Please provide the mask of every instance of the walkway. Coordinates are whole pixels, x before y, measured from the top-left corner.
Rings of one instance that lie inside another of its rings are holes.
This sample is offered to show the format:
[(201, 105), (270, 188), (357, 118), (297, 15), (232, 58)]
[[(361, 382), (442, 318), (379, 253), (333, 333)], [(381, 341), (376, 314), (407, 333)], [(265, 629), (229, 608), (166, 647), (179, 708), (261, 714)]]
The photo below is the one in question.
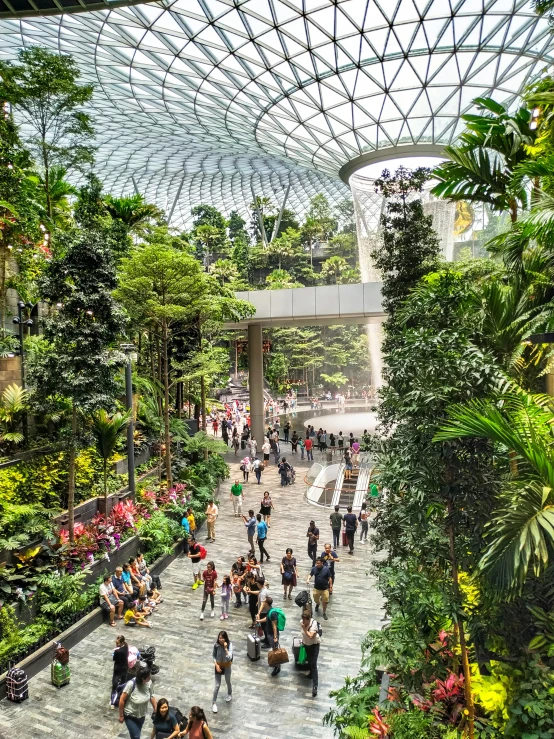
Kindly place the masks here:
[[(225, 625), (235, 645), (236, 653), (233, 669), (233, 703), (225, 704), (221, 690), (217, 717), (210, 712), (213, 683), (212, 646), (221, 624), (218, 617), (200, 622), (198, 618), (202, 593), (191, 589), (191, 572), (188, 560), (177, 559), (162, 575), (164, 601), (154, 619), (153, 630), (121, 629), (134, 645), (155, 644), (161, 671), (155, 679), (155, 695), (166, 697), (185, 712), (195, 703), (205, 708), (214, 737), (231, 736), (236, 739), (332, 739), (332, 730), (321, 725), (322, 717), (332, 704), (328, 691), (341, 687), (345, 676), (357, 673), (360, 660), (360, 643), (367, 629), (380, 627), (380, 597), (368, 572), (372, 557), (368, 546), (358, 546), (352, 558), (340, 549), (336, 589), (329, 608), (329, 621), (323, 621), (319, 695), (315, 700), (311, 696), (311, 683), (290, 662), (276, 679), (270, 676), (264, 651), (260, 662), (251, 663), (246, 655), (245, 643), (249, 622), (246, 608), (234, 609)], [(18, 705), (0, 701), (0, 739), (78, 739), (107, 739), (129, 736), (117, 720), (117, 712), (109, 709), (112, 651), (117, 630), (104, 625), (71, 650), (72, 684), (59, 690), (51, 685), (48, 668), (30, 681), (30, 700)], [(308, 570), (305, 533), (312, 516), (321, 527), (323, 544), (329, 530), (326, 521), (318, 519), (319, 510), (304, 503), (302, 478), (306, 469), (300, 469), (295, 486), (280, 489), (276, 469), (273, 465), (265, 472), (262, 486), (249, 482), (245, 487), (246, 507), (259, 511), (260, 490), (270, 489), (277, 511), (272, 521), (267, 547), (272, 559), (265, 569), (272, 595), (287, 614), (287, 627), (283, 641), (292, 658), (291, 637), (299, 633), (300, 610), (291, 600), (283, 604), (278, 565), (287, 545), (292, 546), (299, 559), (299, 570), (305, 578)], [(215, 561), (218, 573), (228, 572), (235, 556), (247, 552), (245, 527), (233, 515), (228, 490), (238, 473), (239, 460), (230, 454), (231, 478), (222, 487), (220, 513), (216, 530), (217, 542), (208, 547), (209, 557)], [(151, 725), (148, 719), (143, 734), (144, 739), (150, 736)]]

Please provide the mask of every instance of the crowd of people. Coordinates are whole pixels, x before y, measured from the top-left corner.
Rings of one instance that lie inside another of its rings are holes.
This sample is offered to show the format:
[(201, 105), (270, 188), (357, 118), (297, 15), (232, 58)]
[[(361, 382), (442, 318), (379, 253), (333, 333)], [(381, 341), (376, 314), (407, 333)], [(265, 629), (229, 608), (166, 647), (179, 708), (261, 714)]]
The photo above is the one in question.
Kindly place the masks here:
[[(309, 566), (305, 574), (300, 575), (297, 555), (291, 546), (280, 552), (273, 549), (269, 535), (276, 506), (269, 490), (259, 492), (259, 509), (252, 507), (243, 513), (245, 485), (262, 485), (264, 473), (273, 458), (283, 487), (294, 483), (294, 467), (283, 453), (283, 444), (290, 445), (290, 458), (299, 455), (313, 461), (314, 450), (341, 454), (345, 462), (345, 477), (359, 463), (360, 443), (351, 432), (347, 437), (310, 426), (300, 434), (287, 421), (281, 430), (279, 421), (268, 426), (264, 438), (258, 442), (251, 434), (247, 409), (238, 404), (212, 416), (212, 429), (238, 452), (240, 446), (246, 453), (240, 460), (239, 469), (242, 476), (235, 477), (229, 492), (233, 515), (244, 532), (244, 548), (224, 570), (209, 558), (207, 548), (215, 541), (219, 507), (213, 499), (207, 504), (205, 546), (198, 541), (196, 522), (190, 508), (181, 522), (187, 537), (185, 556), (191, 562), (191, 590), (202, 589), (197, 611), (199, 620), (219, 618), (220, 622), (233, 621), (233, 631), (252, 630), (262, 650), (280, 651), (287, 630), (300, 634), (292, 640), (296, 661), (299, 645), (302, 649), (305, 669), (312, 682), (312, 696), (318, 696), (318, 659), (323, 630), (318, 618), (327, 621), (332, 615), (331, 603), (340, 561), (338, 551), (342, 545), (347, 555), (353, 555), (357, 536), (361, 545), (367, 542), (370, 513), (366, 502), (356, 515), (350, 506), (344, 514), (336, 505), (329, 517), (329, 542), (312, 519), (306, 528), (306, 550)], [(119, 720), (125, 723), (131, 739), (139, 739), (150, 708), (152, 721), (151, 739), (172, 739), (183, 737), (210, 739), (212, 735), (203, 708), (194, 705), (186, 716), (165, 698), (154, 697), (150, 666), (142, 662), (125, 636), (119, 635), (113, 655), (112, 707), (119, 707)], [(162, 601), (158, 582), (153, 578), (143, 557), (139, 554), (106, 578), (100, 589), (100, 602), (113, 627), (121, 619), (128, 625), (152, 627), (150, 617)], [(214, 685), (210, 703), (214, 714), (218, 712), (218, 700), (223, 679), (226, 687), (225, 702), (233, 701), (232, 679), (235, 650), (227, 624), (222, 624), (211, 653), (214, 669)], [(294, 600), (299, 607), (297, 624), (287, 628), (285, 611), (278, 607), (279, 592), (277, 578), (282, 589), (282, 601)], [(275, 679), (283, 669), (280, 663), (270, 666), (270, 676)], [(133, 674), (128, 671), (134, 657), (139, 660)], [(278, 562), (278, 571), (271, 563)]]

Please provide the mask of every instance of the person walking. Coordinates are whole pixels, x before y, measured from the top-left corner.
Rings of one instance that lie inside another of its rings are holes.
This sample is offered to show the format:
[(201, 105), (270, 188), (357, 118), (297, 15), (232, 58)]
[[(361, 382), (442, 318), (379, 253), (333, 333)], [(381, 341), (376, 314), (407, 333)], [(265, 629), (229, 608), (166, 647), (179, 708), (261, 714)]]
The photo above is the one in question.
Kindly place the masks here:
[(308, 610), (302, 613), (300, 624), (302, 629), (302, 643), (305, 647), (309, 669), (309, 676), (312, 680), (312, 696), (316, 698), (318, 689), (318, 668), (317, 664), (319, 655), (320, 643), (320, 639), (317, 622)]
[(315, 565), (317, 554), (319, 535), (319, 530), (316, 526), (314, 521), (312, 520), (309, 525), (306, 535), (308, 539), (308, 555), (312, 561), (312, 567)]
[(217, 437), (218, 433), (219, 424), (217, 418), (215, 418), (212, 423), (212, 428), (214, 437)]
[(303, 461), (305, 457), (305, 443), (304, 439), (300, 438), (298, 440), (298, 444), (300, 448), (301, 457), (301, 461)]
[(237, 426), (233, 427), (231, 444), (234, 450), (234, 453), (236, 457), (239, 447), (239, 440), (238, 431), (236, 427)]
[[(269, 644), (271, 650), (279, 648), (278, 613), (273, 607), (273, 599), (271, 596), (267, 596), (265, 602), (267, 625), (266, 631)], [(281, 665), (276, 665), (271, 672), (272, 677), (278, 675), (281, 670)]]
[(361, 524), (360, 544), (366, 544), (368, 535), (369, 521), (370, 513), (367, 508), (367, 502), (363, 501), (359, 515), (359, 520)]
[(207, 569), (203, 572), (204, 590), (203, 600), (201, 609), (200, 620), (204, 620), (204, 612), (208, 598), (210, 598), (211, 610), (211, 618), (214, 618), (215, 614), (215, 602), (214, 597), (217, 584), (217, 573), (215, 569), (215, 565), (213, 561), (209, 561), (207, 564)]
[(291, 439), (291, 453), (296, 454), (297, 452), (298, 443), (299, 439), (297, 432), (294, 429)]
[(332, 529), (333, 535), (333, 547), (339, 547), (340, 536), (342, 527), (343, 516), (340, 512), (339, 505), (335, 505), (334, 511), (330, 516), (330, 524)]
[(285, 457), (283, 457), (280, 464), (279, 463), (278, 469), (281, 479), (281, 486), (287, 486), (289, 483), (289, 475), (291, 468)]
[(188, 722), (183, 732), (178, 736), (183, 737), (188, 737), (188, 739), (214, 739), (209, 728), (203, 709), (198, 706), (193, 706), (190, 710)]
[(257, 442), (253, 435), (250, 440), (250, 456), (252, 459), (256, 458), (257, 452)]
[(248, 597), (248, 604), (252, 622), (250, 628), (256, 628), (256, 619), (258, 612), (258, 600), (262, 587), (261, 585), (257, 580), (253, 571), (249, 571), (246, 576), (246, 582), (244, 590)]
[(263, 468), (262, 462), (256, 457), (252, 463), (252, 468), (254, 472), (258, 485), (261, 484), (261, 479)]
[(289, 442), (289, 435), (291, 427), (290, 421), (289, 423), (288, 420), (283, 429), (284, 437), (284, 442), (287, 443)]
[(306, 452), (307, 460), (309, 461), (313, 461), (313, 442), (310, 436), (305, 439), (304, 445)]
[(207, 530), (208, 534), (207, 539), (214, 543), (215, 539), (215, 525), (218, 514), (218, 508), (212, 499), (210, 499), (205, 512), (206, 516), (207, 526)]
[(353, 465), (358, 468), (359, 465), (359, 455), (361, 447), (357, 439), (355, 439), (351, 446), (352, 457)]
[(151, 674), (149, 668), (140, 668), (135, 679), (128, 681), (122, 692), (119, 703), (119, 722), (125, 724), (129, 733), (130, 739), (140, 739), (142, 730), (148, 710), (149, 702), (155, 712), (157, 705), (153, 693), (153, 686), (151, 680)]
[(223, 576), (223, 581), (221, 585), (221, 613), (220, 620), (225, 620), (229, 618), (229, 608), (231, 597), (233, 593), (233, 586), (231, 578), (229, 575)]
[(229, 703), (232, 699), (232, 692), (231, 675), (233, 656), (233, 646), (226, 631), (220, 631), (217, 637), (216, 643), (214, 645), (212, 655), (214, 661), (215, 671), (215, 683), (212, 704), (212, 712), (218, 713), (217, 702), (217, 698), (221, 684), (221, 679), (224, 675), (228, 693), (225, 700)]
[(263, 460), (263, 462), (264, 468), (268, 466), (269, 462), (271, 447), (269, 440), (269, 439), (266, 438), (262, 446)]
[(254, 542), (254, 538), (256, 531), (257, 521), (253, 510), (249, 510), (248, 513), (249, 517), (243, 516), (243, 518), (247, 532), (248, 541), (250, 545), (250, 548), (253, 553), (255, 552)]
[(316, 604), (315, 609), (315, 613), (319, 612), (320, 603), (322, 606), (324, 620), (329, 620), (326, 612), (329, 599), (329, 585), (331, 578), (331, 574), (329, 568), (325, 566), (321, 557), (317, 557), (315, 566), (312, 569), (306, 583), (309, 584), (312, 577), (314, 578), (314, 582), (313, 597)]
[(297, 584), (297, 579), (298, 575), (297, 570), (297, 564), (296, 559), (293, 555), (293, 551), (290, 547), (286, 549), (286, 553), (281, 562), (282, 584), (284, 588), (283, 600), (287, 598), (287, 587), (288, 589), (288, 599), (292, 601), (292, 590)]
[(119, 699), (118, 687), (127, 682), (128, 662), (129, 648), (123, 635), (119, 635), (116, 639), (116, 647), (112, 656), (113, 660), (112, 691), (110, 705), (114, 710)]
[(248, 482), (249, 474), (251, 470), (251, 462), (248, 456), (241, 461), (240, 469), (243, 473), (243, 482)]
[(194, 535), (191, 533), (189, 540), (189, 550), (187, 556), (191, 561), (191, 563), (194, 581), (192, 587), (192, 589), (196, 590), (202, 582), (200, 573), (201, 567), (201, 547), (196, 541)]
[(324, 561), (324, 565), (328, 567), (331, 575), (331, 578), (329, 586), (329, 595), (332, 595), (335, 581), (335, 563), (340, 561), (336, 552), (332, 548), (330, 543), (326, 543), (324, 546), (324, 550), (319, 557)]
[(233, 485), (230, 490), (230, 499), (233, 505), (234, 515), (235, 517), (239, 517), (241, 515), (243, 496), (243, 489), (238, 479), (236, 479)]
[(261, 507), (259, 512), (263, 517), (266, 523), (268, 528), (270, 528), (270, 521), (272, 510), (274, 510), (274, 506), (272, 500), (268, 491), (265, 491), (262, 498), (261, 503)]
[(354, 549), (354, 539), (358, 524), (356, 515), (352, 513), (352, 506), (348, 506), (347, 511), (343, 518), (343, 521), (348, 542), (349, 548), (348, 555), (353, 555)]
[(267, 536), (267, 524), (262, 520), (262, 516), (259, 512), (256, 517), (257, 521), (257, 541), (260, 553), (260, 563), (264, 563), (263, 562), (264, 553), (268, 562), (270, 557), (265, 547), (265, 543)]
[(279, 463), (279, 458), (280, 450), (278, 442), (272, 437), (270, 441), (271, 447), (271, 449), (274, 455), (275, 464), (278, 465)]

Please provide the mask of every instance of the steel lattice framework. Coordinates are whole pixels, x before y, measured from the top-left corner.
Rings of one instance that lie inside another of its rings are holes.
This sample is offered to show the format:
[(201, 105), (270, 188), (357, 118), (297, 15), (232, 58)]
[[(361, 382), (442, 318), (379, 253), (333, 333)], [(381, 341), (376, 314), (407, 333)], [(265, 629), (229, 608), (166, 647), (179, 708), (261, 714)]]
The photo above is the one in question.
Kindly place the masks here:
[(334, 203), (348, 195), (348, 188), (337, 176), (342, 166), (356, 157), (403, 145), (450, 144), (461, 129), (460, 114), (471, 109), (473, 98), (491, 94), (498, 100), (513, 105), (523, 87), (552, 62), (552, 43), (546, 20), (538, 19), (527, 0), (236, 0), (163, 0), (159, 2), (85, 13), (0, 20), (0, 56), (12, 59), (18, 47), (39, 43), (75, 56), (86, 78), (95, 84), (94, 113), (99, 142), (98, 169), (108, 189), (117, 194), (138, 189), (169, 212), (175, 202), (173, 224), (187, 223), (191, 205), (209, 201), (227, 213), (234, 208), (244, 213), (255, 191), (278, 202), (290, 182), (289, 205), (301, 215), (313, 194), (324, 191)]

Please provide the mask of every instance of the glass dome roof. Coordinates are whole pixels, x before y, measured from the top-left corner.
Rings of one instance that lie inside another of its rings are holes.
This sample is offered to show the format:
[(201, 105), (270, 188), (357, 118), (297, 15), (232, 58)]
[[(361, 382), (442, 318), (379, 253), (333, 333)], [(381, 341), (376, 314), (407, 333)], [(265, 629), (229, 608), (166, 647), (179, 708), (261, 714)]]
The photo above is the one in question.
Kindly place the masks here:
[(407, 145), (450, 144), (461, 129), (460, 114), (470, 110), (473, 98), (491, 94), (499, 101), (513, 105), (523, 87), (552, 62), (552, 43), (546, 20), (538, 18), (527, 0), (208, 0), (163, 0), (159, 2), (85, 13), (0, 20), (0, 57), (12, 58), (21, 45), (42, 44), (74, 55), (86, 80), (95, 83), (94, 114), (99, 144), (98, 171), (114, 194), (136, 188), (173, 214), (173, 224), (187, 223), (190, 206), (208, 201), (228, 212), (234, 208), (244, 213), (254, 191), (279, 202), (290, 182), (289, 205), (301, 215), (313, 194), (323, 192), (334, 202), (350, 194), (337, 173), (350, 160), (382, 150)]

